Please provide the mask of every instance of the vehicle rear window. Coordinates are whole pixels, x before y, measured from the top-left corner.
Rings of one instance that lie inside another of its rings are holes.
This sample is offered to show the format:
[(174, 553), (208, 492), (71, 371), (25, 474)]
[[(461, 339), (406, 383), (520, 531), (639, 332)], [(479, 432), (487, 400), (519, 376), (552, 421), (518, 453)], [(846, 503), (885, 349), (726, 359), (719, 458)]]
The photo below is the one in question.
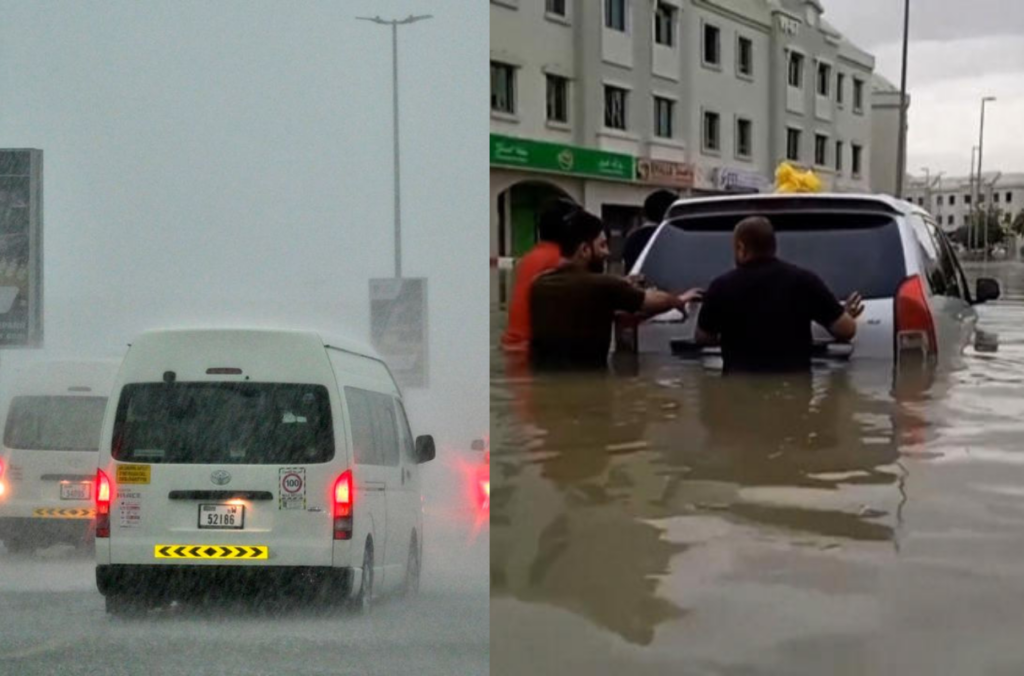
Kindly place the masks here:
[(4, 436), (4, 444), (9, 448), (21, 450), (62, 451), (98, 451), (105, 409), (107, 401), (106, 397), (64, 396), (20, 396), (13, 399), (10, 406)]
[[(776, 231), (779, 258), (815, 272), (840, 299), (855, 291), (860, 292), (865, 299), (892, 298), (907, 274), (898, 225), (893, 218), (883, 215), (856, 213), (810, 213), (777, 213), (770, 216)], [(731, 234), (737, 222), (750, 214), (702, 216), (676, 219), (662, 229), (652, 245), (641, 271), (652, 284), (668, 290), (680, 291), (695, 287), (706, 288), (714, 278), (735, 267)]]
[(111, 455), (117, 460), (150, 463), (197, 464), (302, 464), (328, 462), (334, 455), (333, 427), (328, 392), (324, 386), (304, 384), (250, 383), (147, 383), (126, 385), (122, 390), (116, 415)]

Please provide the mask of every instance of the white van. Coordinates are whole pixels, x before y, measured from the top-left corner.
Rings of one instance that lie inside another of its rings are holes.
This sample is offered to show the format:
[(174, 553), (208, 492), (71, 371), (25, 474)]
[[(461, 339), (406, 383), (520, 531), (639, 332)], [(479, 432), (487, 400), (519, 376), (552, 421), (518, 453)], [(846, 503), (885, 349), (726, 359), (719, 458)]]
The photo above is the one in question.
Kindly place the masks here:
[(45, 362), (33, 364), (24, 371), (16, 382), (7, 407), (0, 461), (0, 537), (8, 552), (15, 553), (62, 542), (80, 545), (89, 543), (94, 514), (93, 487), (104, 412), (119, 362)]
[(375, 596), (390, 591), (416, 592), (422, 563), (423, 532), (419, 465), (435, 457), (433, 437), (412, 437), (400, 393), (385, 363), (369, 349), (346, 341), (326, 340), (314, 332), (222, 329), (153, 331), (142, 335), (127, 352), (104, 423), (97, 476), (96, 581), (110, 614), (133, 613), (169, 601), (272, 589), (287, 595), (308, 593), (325, 600), (350, 600), (366, 611)]

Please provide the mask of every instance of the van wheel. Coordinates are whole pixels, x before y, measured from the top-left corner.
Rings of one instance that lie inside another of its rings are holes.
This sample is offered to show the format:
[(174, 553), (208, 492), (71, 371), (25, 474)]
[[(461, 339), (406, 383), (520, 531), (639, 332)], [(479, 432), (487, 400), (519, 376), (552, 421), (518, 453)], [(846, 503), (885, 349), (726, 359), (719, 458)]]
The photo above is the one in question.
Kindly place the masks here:
[(146, 612), (147, 606), (137, 598), (124, 594), (110, 594), (105, 597), (105, 608), (107, 613), (112, 616), (118, 618), (131, 618), (141, 616)]
[(363, 570), (360, 590), (358, 595), (354, 600), (354, 609), (359, 613), (365, 615), (370, 613), (372, 609), (374, 586), (374, 577), (373, 566), (374, 560), (372, 543), (368, 542), (364, 551)]
[(403, 589), (403, 595), (406, 597), (413, 597), (419, 594), (421, 574), (421, 565), (419, 548), (415, 536), (413, 536), (410, 546), (409, 556), (406, 573), (406, 577)]

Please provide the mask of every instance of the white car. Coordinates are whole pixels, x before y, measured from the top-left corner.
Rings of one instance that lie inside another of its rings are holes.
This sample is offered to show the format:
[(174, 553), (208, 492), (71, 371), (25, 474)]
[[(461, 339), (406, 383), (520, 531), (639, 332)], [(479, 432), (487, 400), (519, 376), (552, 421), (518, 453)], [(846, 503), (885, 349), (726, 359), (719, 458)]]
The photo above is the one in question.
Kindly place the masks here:
[(6, 411), (3, 444), (0, 454), (0, 538), (9, 552), (15, 553), (62, 542), (79, 545), (89, 542), (94, 514), (92, 484), (95, 474), (101, 429), (108, 397), (117, 372), (118, 362), (50, 362), (33, 364), (22, 373), (15, 386)]
[[(739, 219), (760, 214), (770, 219), (776, 230), (779, 258), (816, 272), (840, 300), (855, 291), (863, 294), (865, 310), (858, 322), (858, 334), (850, 346), (836, 345), (824, 328), (815, 325), (813, 333), (819, 356), (937, 364), (948, 364), (971, 343), (977, 321), (976, 305), (1000, 297), (999, 285), (994, 279), (979, 279), (972, 294), (951, 243), (927, 211), (907, 202), (881, 195), (830, 194), (773, 194), (684, 199), (675, 203), (631, 270), (659, 288), (681, 291), (693, 287), (706, 288), (714, 278), (734, 268), (732, 232)], [(641, 350), (670, 343), (677, 353), (708, 354), (693, 344), (694, 320), (681, 325), (654, 322), (640, 329)]]
[(104, 423), (97, 476), (96, 575), (109, 614), (133, 614), (164, 602), (264, 590), (353, 602), (366, 611), (375, 595), (390, 591), (416, 592), (419, 584), (423, 539), (419, 465), (435, 457), (433, 437), (412, 437), (400, 392), (384, 362), (370, 349), (344, 340), (327, 340), (312, 332), (212, 329), (156, 331), (144, 334), (128, 349)]

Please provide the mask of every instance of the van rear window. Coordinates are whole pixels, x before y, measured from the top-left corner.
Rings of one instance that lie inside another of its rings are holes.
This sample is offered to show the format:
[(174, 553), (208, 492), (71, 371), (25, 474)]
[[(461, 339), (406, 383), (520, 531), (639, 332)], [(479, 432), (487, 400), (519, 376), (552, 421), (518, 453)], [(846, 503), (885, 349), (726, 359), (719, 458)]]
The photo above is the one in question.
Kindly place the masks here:
[(4, 443), (9, 448), (21, 450), (61, 451), (98, 451), (107, 398), (103, 397), (64, 396), (20, 396), (13, 399), (10, 406), (4, 436)]
[(133, 462), (183, 464), (301, 464), (327, 462), (333, 458), (335, 451), (332, 420), (328, 392), (325, 386), (304, 384), (250, 383), (147, 383), (125, 385), (119, 398), (111, 450), (113, 459)]
[[(907, 274), (898, 225), (892, 217), (880, 214), (826, 212), (792, 213), (778, 213), (769, 215), (777, 234), (778, 257), (817, 273), (838, 298), (844, 298), (857, 290), (867, 299), (892, 298)], [(676, 219), (662, 229), (652, 245), (641, 271), (650, 282), (661, 288), (679, 291), (695, 287), (706, 288), (714, 278), (735, 268), (731, 234), (737, 222), (750, 214), (688, 217)]]

